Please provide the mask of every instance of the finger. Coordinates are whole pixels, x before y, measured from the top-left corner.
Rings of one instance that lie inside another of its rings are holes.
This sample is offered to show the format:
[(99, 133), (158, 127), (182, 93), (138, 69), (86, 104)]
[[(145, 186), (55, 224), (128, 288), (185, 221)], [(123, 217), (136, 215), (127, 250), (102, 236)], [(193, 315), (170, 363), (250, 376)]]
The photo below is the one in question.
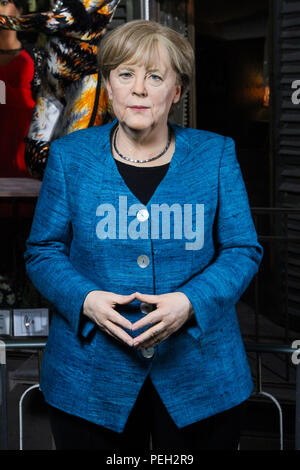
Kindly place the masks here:
[(106, 327), (102, 326), (99, 328), (106, 333), (120, 342), (122, 342), (119, 338), (110, 332)]
[(135, 331), (145, 326), (155, 324), (162, 320), (162, 311), (158, 309), (156, 309), (134, 323), (133, 323), (131, 327), (132, 331)]
[(118, 312), (112, 308), (111, 307), (108, 311), (108, 320), (124, 328), (126, 328), (130, 330), (132, 329), (132, 324), (128, 319), (123, 316)]
[(161, 323), (150, 328), (133, 339), (133, 346), (135, 347), (143, 345), (145, 342), (150, 341), (154, 341), (162, 334), (165, 329), (165, 325)]
[(106, 332), (110, 334), (116, 339), (131, 346), (133, 346), (133, 340), (131, 336), (127, 334), (124, 330), (108, 320), (107, 320), (104, 326), (106, 330)]
[(136, 350), (140, 350), (147, 349), (151, 347), (154, 347), (160, 344), (168, 335), (164, 336), (157, 336), (156, 338), (152, 338), (151, 340), (144, 341), (136, 346), (134, 344), (133, 346)]
[(131, 293), (133, 294), (126, 295), (122, 295), (116, 294), (116, 296), (115, 301), (119, 304), (126, 304), (132, 302), (135, 298), (135, 293)]
[(138, 300), (143, 301), (148, 303), (152, 303), (154, 304), (158, 302), (160, 297), (161, 296), (157, 295), (144, 294), (137, 292), (136, 291), (135, 296)]
[(157, 346), (159, 344), (170, 335), (163, 335), (165, 336), (160, 335), (150, 340), (144, 342), (135, 347), (135, 349), (139, 350)]
[[(117, 336), (110, 331), (106, 328), (103, 328), (103, 331), (113, 338), (119, 342), (119, 343), (124, 344), (124, 341), (122, 340)], [(125, 343), (128, 344), (130, 346), (132, 346), (132, 344)]]
[(144, 340), (140, 343), (136, 344), (138, 345), (133, 344), (133, 348), (134, 347), (139, 350), (144, 349), (155, 346), (159, 344), (171, 335), (172, 331), (168, 329), (164, 329), (161, 333), (153, 336), (150, 339)]

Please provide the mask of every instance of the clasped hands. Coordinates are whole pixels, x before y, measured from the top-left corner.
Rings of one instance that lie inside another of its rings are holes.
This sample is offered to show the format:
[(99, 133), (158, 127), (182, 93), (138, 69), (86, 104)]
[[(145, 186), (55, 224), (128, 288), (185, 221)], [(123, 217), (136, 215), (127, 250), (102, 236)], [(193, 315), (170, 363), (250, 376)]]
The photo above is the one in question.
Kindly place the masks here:
[[(150, 295), (137, 292), (127, 295), (121, 295), (111, 292), (94, 290), (90, 292), (86, 297), (83, 306), (83, 314), (87, 316), (99, 326), (99, 328), (116, 339), (138, 349), (146, 348), (157, 345), (179, 329), (194, 313), (192, 306), (187, 296), (181, 292), (168, 293), (159, 295)], [(132, 323), (113, 308), (117, 305), (122, 305), (131, 303), (134, 299), (138, 299), (139, 301), (154, 305), (154, 309), (136, 322)], [(123, 329), (134, 331), (147, 326), (149, 327), (134, 339)]]

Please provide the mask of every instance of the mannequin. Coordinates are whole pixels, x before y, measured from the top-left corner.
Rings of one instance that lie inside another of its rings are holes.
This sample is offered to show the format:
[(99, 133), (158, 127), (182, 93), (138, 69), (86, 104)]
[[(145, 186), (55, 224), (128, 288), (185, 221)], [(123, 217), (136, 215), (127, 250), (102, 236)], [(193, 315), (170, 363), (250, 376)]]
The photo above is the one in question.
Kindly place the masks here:
[[(30, 124), (35, 103), (32, 85), (35, 70), (35, 65), (34, 60), (18, 38), (16, 31), (10, 30), (0, 30), (0, 79), (5, 85), (5, 102), (0, 105), (1, 138), (0, 141), (0, 177), (26, 177), (30, 176), (25, 164), (24, 157), (25, 144), (24, 139), (26, 137)], [(18, 2), (9, 2), (4, 0), (0, 0), (0, 14), (4, 12), (17, 17), (21, 15), (22, 9)]]

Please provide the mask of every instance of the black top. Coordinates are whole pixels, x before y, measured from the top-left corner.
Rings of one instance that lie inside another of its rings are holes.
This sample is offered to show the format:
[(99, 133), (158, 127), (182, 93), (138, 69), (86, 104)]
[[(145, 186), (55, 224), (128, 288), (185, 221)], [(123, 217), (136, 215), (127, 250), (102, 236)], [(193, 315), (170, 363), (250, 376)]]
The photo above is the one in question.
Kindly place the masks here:
[(126, 184), (135, 196), (140, 200), (142, 204), (146, 205), (149, 200), (157, 187), (167, 172), (170, 163), (165, 164), (160, 166), (146, 167), (140, 167), (131, 165), (115, 160), (119, 171), (124, 180)]

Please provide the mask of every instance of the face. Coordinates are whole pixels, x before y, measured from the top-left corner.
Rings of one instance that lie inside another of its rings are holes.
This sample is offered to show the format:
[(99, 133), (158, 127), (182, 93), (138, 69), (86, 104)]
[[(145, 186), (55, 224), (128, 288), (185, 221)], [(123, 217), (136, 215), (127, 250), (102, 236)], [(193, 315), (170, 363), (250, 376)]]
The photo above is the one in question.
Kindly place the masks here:
[(20, 12), (14, 4), (13, 2), (5, 0), (0, 0), (0, 15), (12, 16), (16, 16), (20, 15)]
[(177, 83), (177, 77), (176, 73), (169, 64), (166, 54), (161, 46), (159, 46), (158, 53), (159, 60), (156, 66), (150, 70), (146, 70), (145, 65), (121, 63), (116, 69), (111, 71), (108, 82), (106, 84), (109, 97), (112, 102), (113, 110), (119, 122), (124, 124), (130, 128), (136, 130), (144, 130), (153, 128), (167, 123), (169, 112), (172, 104), (178, 102), (180, 98), (181, 87)]

